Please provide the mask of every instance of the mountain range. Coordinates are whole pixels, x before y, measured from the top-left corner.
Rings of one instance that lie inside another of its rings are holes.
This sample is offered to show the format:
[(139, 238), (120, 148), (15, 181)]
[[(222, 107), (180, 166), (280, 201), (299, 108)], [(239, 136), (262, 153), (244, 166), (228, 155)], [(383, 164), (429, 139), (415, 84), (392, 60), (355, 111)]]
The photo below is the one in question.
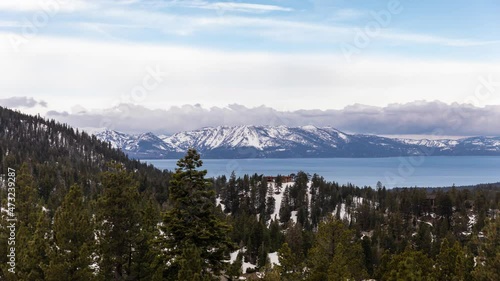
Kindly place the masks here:
[(272, 126), (219, 126), (217, 127), (208, 127), (197, 130), (181, 132), (169, 136), (146, 133), (135, 135), (109, 130), (97, 133), (96, 137), (102, 141), (109, 142), (112, 147), (118, 148), (133, 158), (142, 159), (175, 159), (180, 157), (190, 148), (196, 148), (204, 158), (220, 159), (225, 158), (312, 158), (335, 157), (387, 157), (421, 155), (447, 156), (500, 155), (500, 137), (472, 137), (455, 140), (448, 139), (436, 140), (423, 139), (419, 140), (396, 138), (390, 138), (373, 135), (357, 134), (348, 134), (331, 127), (304, 126), (300, 127)]

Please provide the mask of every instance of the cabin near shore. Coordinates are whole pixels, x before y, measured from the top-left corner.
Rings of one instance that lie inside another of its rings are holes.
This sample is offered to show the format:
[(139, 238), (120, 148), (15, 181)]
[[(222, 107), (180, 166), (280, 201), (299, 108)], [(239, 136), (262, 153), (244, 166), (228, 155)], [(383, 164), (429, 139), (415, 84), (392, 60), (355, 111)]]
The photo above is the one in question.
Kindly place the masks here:
[(294, 182), (295, 178), (295, 175), (291, 174), (292, 175), (286, 175), (268, 176), (264, 176), (268, 183), (278, 183), (276, 182), (287, 183)]

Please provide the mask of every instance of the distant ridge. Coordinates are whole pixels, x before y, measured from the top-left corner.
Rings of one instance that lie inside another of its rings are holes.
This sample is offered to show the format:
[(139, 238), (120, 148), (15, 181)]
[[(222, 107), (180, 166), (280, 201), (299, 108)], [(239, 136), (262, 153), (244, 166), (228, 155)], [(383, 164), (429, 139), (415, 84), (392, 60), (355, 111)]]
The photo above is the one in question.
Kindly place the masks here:
[(348, 134), (331, 127), (316, 127), (311, 125), (299, 127), (273, 126), (228, 126), (208, 127), (192, 131), (180, 132), (170, 136), (159, 137), (152, 133), (133, 135), (108, 130), (95, 134), (98, 139), (111, 143), (112, 146), (120, 149), (131, 157), (141, 159), (177, 159), (190, 147), (196, 148), (204, 158), (310, 158), (343, 157), (353, 158), (368, 157), (386, 157), (420, 155), (475, 156), (489, 156), (500, 155), (500, 137), (474, 137), (455, 140), (428, 140), (396, 139), (372, 135), (354, 134)]

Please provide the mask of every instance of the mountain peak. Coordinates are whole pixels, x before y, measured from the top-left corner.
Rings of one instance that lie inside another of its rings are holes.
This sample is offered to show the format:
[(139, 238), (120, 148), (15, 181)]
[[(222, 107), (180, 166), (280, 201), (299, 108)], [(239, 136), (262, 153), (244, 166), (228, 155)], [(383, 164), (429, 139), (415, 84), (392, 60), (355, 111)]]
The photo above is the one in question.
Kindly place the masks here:
[(194, 147), (206, 158), (294, 158), (308, 157), (312, 158), (323, 157), (387, 157), (417, 155), (427, 152), (432, 149), (434, 155), (500, 155), (500, 138), (477, 137), (458, 140), (421, 140), (395, 139), (370, 135), (347, 134), (332, 127), (318, 127), (311, 125), (307, 125), (299, 127), (239, 125), (240, 126), (227, 126), (207, 127), (197, 130), (176, 133), (170, 136), (163, 136), (159, 137), (150, 132), (138, 135), (129, 135), (114, 131), (108, 131), (97, 134), (97, 137), (109, 142), (115, 147), (120, 148), (132, 157), (143, 158), (177, 158), (183, 155), (189, 148)]

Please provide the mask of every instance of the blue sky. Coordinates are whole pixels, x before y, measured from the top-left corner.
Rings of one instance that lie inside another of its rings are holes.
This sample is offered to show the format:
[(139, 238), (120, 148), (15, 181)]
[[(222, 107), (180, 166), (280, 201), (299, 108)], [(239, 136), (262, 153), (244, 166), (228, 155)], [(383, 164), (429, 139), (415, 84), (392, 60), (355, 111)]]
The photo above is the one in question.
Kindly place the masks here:
[[(310, 52), (337, 53), (341, 51), (341, 43), (352, 43), (358, 29), (363, 30), (372, 22), (381, 29), (381, 34), (372, 37), (365, 53), (376, 54), (396, 54), (414, 57), (429, 57), (471, 59), (487, 59), (498, 58), (498, 52), (494, 52), (500, 42), (499, 18), (500, 4), (496, 1), (349, 1), (324, 0), (296, 1), (230, 1), (186, 0), (163, 1), (159, 0), (144, 1), (138, 0), (108, 1), (30, 0), (20, 1), (6, 0), (0, 5), (1, 31), (18, 33), (38, 14), (50, 3), (59, 11), (53, 15), (49, 14), (48, 24), (39, 28), (37, 35), (58, 36), (105, 41), (124, 41), (129, 42), (199, 46), (227, 50), (247, 50), (282, 52)], [(398, 13), (390, 13), (390, 19), (387, 24), (377, 22), (373, 14), (387, 13), (389, 4), (398, 7)]]
[[(202, 0), (180, 1), (142, 0), (102, 1), (80, 0), (1, 0), (0, 6), (0, 74), (4, 78), (0, 83), (0, 101), (10, 101), (21, 109), (30, 113), (56, 111), (60, 113), (111, 112), (121, 104), (130, 104), (154, 110), (167, 110), (174, 106), (197, 105), (207, 108), (239, 104), (250, 108), (265, 105), (281, 111), (343, 109), (356, 104), (382, 107), (394, 104), (439, 100), (447, 104), (468, 103), (481, 107), (500, 104), (500, 51), (500, 3), (494, 0), (464, 1), (399, 1), (395, 0), (369, 1), (312, 0), (308, 1), (264, 1), (250, 0), (216, 1)], [(482, 81), (490, 81), (494, 86), (486, 87)]]

